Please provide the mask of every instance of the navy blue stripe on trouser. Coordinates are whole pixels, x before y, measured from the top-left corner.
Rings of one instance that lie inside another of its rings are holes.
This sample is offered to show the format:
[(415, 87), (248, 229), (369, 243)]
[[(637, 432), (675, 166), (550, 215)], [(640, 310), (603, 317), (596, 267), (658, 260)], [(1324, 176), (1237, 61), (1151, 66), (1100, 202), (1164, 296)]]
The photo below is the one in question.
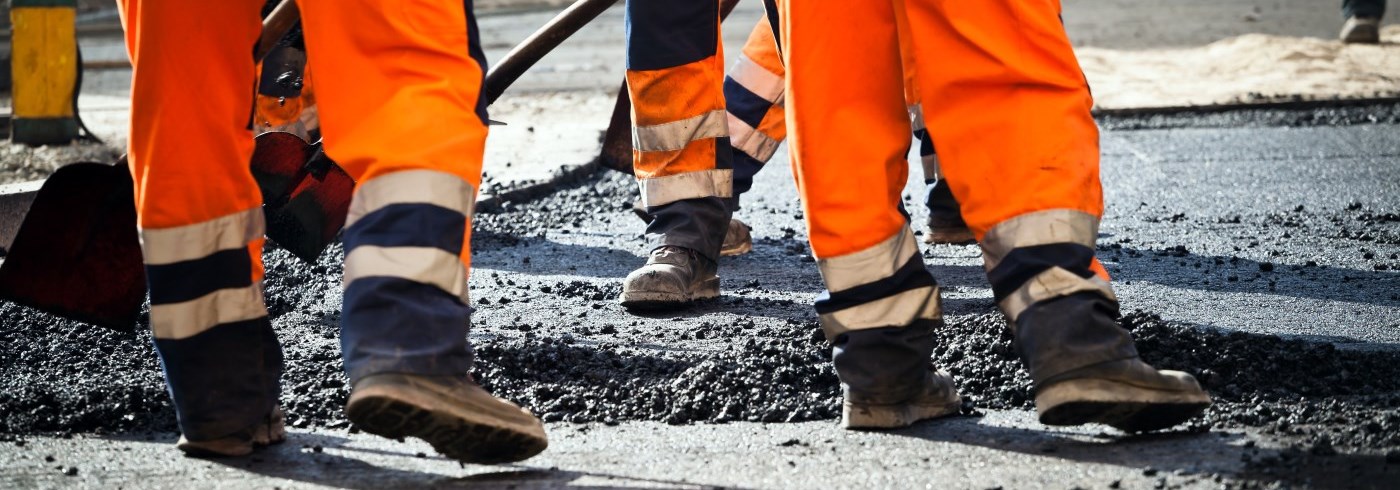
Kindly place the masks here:
[(1343, 19), (1353, 17), (1363, 17), (1380, 18), (1384, 16), (1386, 5), (1386, 0), (1344, 0), (1342, 6)]
[(1028, 281), (1052, 267), (1059, 267), (1086, 279), (1094, 277), (1094, 273), (1090, 268), (1094, 258), (1094, 250), (1081, 244), (1073, 243), (1053, 243), (1049, 244), (1015, 248), (1007, 254), (987, 275), (993, 290), (995, 300), (999, 302), (1016, 291)]
[(627, 0), (625, 7), (625, 20), (627, 44), (626, 68), (630, 70), (654, 70), (675, 67), (706, 59), (716, 53), (717, 43), (718, 2), (714, 0)]
[(772, 107), (773, 103), (754, 93), (731, 77), (726, 76), (723, 83), (723, 90), (725, 98), (726, 110), (729, 114), (744, 122), (749, 126), (756, 129), (760, 127), (764, 118)]
[(252, 285), (252, 265), (247, 247), (219, 251), (198, 259), (165, 264), (146, 266), (150, 300), (153, 305), (177, 303), (193, 300), (222, 289), (244, 288)]
[(155, 348), (160, 358), (181, 431), (187, 439), (196, 441), (217, 439), (254, 426), (278, 403), (283, 359), (281, 348), (268, 318), (264, 316), (256, 319), (217, 325), (192, 336), (179, 339), (154, 339)]
[[(461, 299), (436, 286), (399, 277), (372, 276), (347, 279), (342, 317), (342, 349), (346, 371), (353, 382), (371, 374), (404, 373), (437, 376), (458, 376), (466, 374), (472, 366), (472, 354), (467, 342), (471, 308)], [(343, 236), (347, 257), (361, 247), (408, 247), (437, 249), (456, 257), (462, 251), (466, 217), (458, 211), (430, 204), (418, 203), (401, 203), (384, 206), (361, 217), (346, 229)]]
[(875, 281), (839, 291), (834, 293), (825, 289), (817, 298), (814, 305), (818, 314), (827, 314), (854, 307), (911, 290), (937, 285), (936, 280), (926, 268), (920, 255), (915, 254), (890, 276)]

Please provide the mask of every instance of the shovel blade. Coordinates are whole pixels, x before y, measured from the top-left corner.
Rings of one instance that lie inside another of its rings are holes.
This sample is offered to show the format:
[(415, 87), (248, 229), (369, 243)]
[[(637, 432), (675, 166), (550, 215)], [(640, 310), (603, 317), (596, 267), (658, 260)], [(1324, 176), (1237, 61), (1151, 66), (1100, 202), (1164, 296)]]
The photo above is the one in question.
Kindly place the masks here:
[(322, 176), (307, 174), (290, 194), (285, 204), (278, 206), (264, 206), (267, 228), (266, 233), (269, 238), (299, 258), (309, 263), (315, 263), (326, 247), (335, 240), (340, 230), (344, 226), (355, 184), (354, 180), (337, 165), (329, 165)]
[(266, 205), (276, 207), (285, 203), (297, 184), (305, 178), (306, 172), (304, 165), (311, 156), (314, 148), (295, 134), (284, 132), (269, 132), (256, 136), (255, 147), (249, 166), (263, 196), (263, 200)]
[(121, 331), (133, 331), (146, 297), (146, 278), (139, 242), (131, 176), (124, 160), (117, 165), (94, 163), (77, 163), (59, 168), (40, 188), (0, 268), (0, 297), (66, 318)]
[(625, 81), (618, 95), (609, 125), (605, 131), (599, 162), (603, 167), (628, 174), (634, 174), (632, 136), (631, 105)]

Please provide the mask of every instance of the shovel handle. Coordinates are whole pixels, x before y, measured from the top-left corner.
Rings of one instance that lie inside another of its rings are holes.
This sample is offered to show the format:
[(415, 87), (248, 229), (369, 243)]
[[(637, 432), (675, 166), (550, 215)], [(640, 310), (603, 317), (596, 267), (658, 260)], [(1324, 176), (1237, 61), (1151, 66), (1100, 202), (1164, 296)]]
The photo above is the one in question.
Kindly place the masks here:
[(262, 33), (255, 48), (254, 57), (255, 62), (261, 62), (272, 49), (299, 21), (299, 10), (295, 0), (282, 0), (263, 21)]
[(507, 53), (486, 75), (482, 94), (488, 105), (492, 103), (513, 83), (544, 56), (581, 28), (617, 2), (617, 0), (577, 0), (571, 5)]

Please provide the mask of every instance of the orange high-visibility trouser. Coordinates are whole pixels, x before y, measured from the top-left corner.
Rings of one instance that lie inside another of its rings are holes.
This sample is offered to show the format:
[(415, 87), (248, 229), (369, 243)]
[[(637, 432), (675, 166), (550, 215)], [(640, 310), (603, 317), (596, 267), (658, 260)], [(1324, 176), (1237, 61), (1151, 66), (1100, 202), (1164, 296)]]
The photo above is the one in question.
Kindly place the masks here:
[[(471, 365), (465, 338), (469, 312), (465, 299), (471, 209), (479, 179), (486, 133), (485, 110), (478, 97), (484, 70), (473, 19), (461, 0), (426, 0), (388, 6), (374, 0), (300, 0), (303, 26), (317, 89), (326, 153), (358, 181), (344, 235), (346, 255), (342, 345), (351, 379), (382, 371), (461, 376)], [(133, 67), (132, 110), (128, 152), (151, 297), (151, 323), (184, 434), (192, 440), (221, 436), (252, 425), (276, 403), (282, 358), (263, 303), (261, 253), (264, 227), (261, 196), (250, 170), (255, 73), (252, 48), (260, 35), (259, 0), (119, 0)]]
[(732, 196), (731, 156), (723, 90), (724, 62), (720, 31), (719, 0), (627, 0), (627, 86), (632, 106), (634, 166), (642, 201), (652, 218), (646, 230), (652, 246), (671, 245), (689, 248), (715, 260), (730, 219), (725, 201)]
[[(750, 190), (753, 177), (771, 158), (787, 135), (786, 117), (783, 103), (785, 70), (773, 31), (766, 14), (755, 25), (725, 79), (725, 90), (730, 138), (734, 151), (734, 191), (736, 196)], [(908, 29), (901, 29), (900, 43), (905, 80), (905, 97), (913, 124), (912, 130), (920, 142), (920, 153), (925, 179), (940, 178), (933, 142), (926, 142), (922, 119), (923, 110), (914, 81), (915, 65), (912, 49), (905, 33)]]
[(1033, 302), (1083, 291), (1096, 291), (1112, 298), (1105, 271), (1092, 256), (1102, 206), (1096, 126), (1090, 115), (1091, 96), (1059, 19), (1058, 0), (995, 0), (964, 2), (921, 0), (848, 1), (782, 2), (782, 48), (788, 73), (786, 103), (793, 160), (808, 222), (810, 240), (829, 292), (817, 305), (829, 337), (851, 330), (906, 325), (914, 319), (937, 317), (936, 290), (930, 293), (912, 236), (899, 204), (907, 172), (905, 154), (910, 123), (905, 112), (897, 9), (905, 8), (914, 58), (937, 68), (916, 71), (918, 96), (932, 109), (923, 115), (965, 219), (982, 246), (995, 297), (1012, 321)]

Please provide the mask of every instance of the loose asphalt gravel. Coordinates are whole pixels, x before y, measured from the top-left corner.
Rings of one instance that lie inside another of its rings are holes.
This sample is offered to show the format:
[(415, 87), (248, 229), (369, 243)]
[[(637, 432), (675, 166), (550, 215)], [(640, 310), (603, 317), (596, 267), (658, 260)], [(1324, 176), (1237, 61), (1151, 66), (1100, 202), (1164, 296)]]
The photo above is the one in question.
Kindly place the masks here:
[[(1194, 373), (1212, 393), (1217, 403), (1185, 432), (1242, 431), (1283, 442), (1286, 451), (1249, 456), (1248, 466), (1297, 483), (1322, 475), (1333, 454), (1362, 454), (1352, 474), (1379, 475), (1400, 461), (1400, 196), (1400, 137), (1392, 104), (1334, 110), (1348, 125), (1319, 127), (1318, 109), (1240, 112), (1204, 116), (1202, 126), (1185, 127), (1186, 117), (1104, 117), (1104, 180), (1109, 204), (1098, 253), (1117, 281), (1128, 327), (1148, 363)], [(786, 165), (767, 169), (738, 216), (755, 226), (755, 252), (721, 262), (724, 297), (673, 313), (632, 315), (615, 304), (622, 276), (641, 263), (640, 224), (628, 210), (636, 188), (626, 176), (595, 173), (533, 201), (483, 207), (475, 223), (472, 289), (478, 379), (494, 393), (516, 401), (551, 422), (616, 424), (651, 420), (676, 425), (737, 422), (783, 423), (831, 419), (839, 415), (839, 388), (810, 304), (821, 284), (805, 244), (801, 212)], [(67, 321), (8, 303), (0, 303), (0, 438), (17, 442), (39, 434), (158, 434), (175, 430), (172, 411), (146, 328), (126, 335)], [(266, 255), (268, 306), (287, 355), (283, 402), (294, 428), (339, 429), (350, 427), (340, 411), (348, 393), (339, 356), (338, 327), (343, 251), (336, 245), (310, 266), (269, 244)], [(924, 258), (944, 286), (947, 317), (933, 361), (953, 373), (968, 401), (962, 414), (975, 418), (986, 410), (1031, 409), (1031, 392), (981, 272), (979, 252), (972, 246), (924, 246)], [(910, 184), (908, 198), (919, 221), (918, 184)]]

